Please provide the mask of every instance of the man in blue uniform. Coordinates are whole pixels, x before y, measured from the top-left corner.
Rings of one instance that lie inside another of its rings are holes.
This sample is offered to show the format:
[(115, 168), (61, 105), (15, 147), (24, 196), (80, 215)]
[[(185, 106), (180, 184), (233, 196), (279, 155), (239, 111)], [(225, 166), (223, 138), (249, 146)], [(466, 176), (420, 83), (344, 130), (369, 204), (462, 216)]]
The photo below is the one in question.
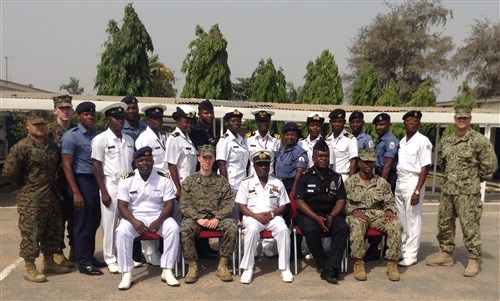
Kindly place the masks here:
[(376, 163), (375, 168), (376, 174), (387, 180), (391, 186), (392, 193), (394, 193), (397, 174), (396, 176), (397, 157), (399, 142), (398, 138), (394, 136), (390, 130), (391, 124), (391, 119), (389, 114), (385, 113), (380, 113), (374, 118), (373, 122), (378, 138), (375, 146), (376, 150)]
[(147, 127), (146, 124), (139, 121), (139, 112), (138, 101), (136, 97), (130, 96), (126, 96), (120, 101), (127, 105), (127, 109), (125, 111), (125, 121), (124, 126), (122, 132), (127, 135), (131, 137), (135, 141), (141, 133), (145, 131)]
[(373, 140), (371, 136), (364, 132), (363, 133), (363, 128), (365, 124), (363, 112), (356, 110), (351, 113), (349, 119), (349, 123), (352, 133), (356, 137), (358, 144), (358, 150), (369, 148), (373, 148), (374, 146)]

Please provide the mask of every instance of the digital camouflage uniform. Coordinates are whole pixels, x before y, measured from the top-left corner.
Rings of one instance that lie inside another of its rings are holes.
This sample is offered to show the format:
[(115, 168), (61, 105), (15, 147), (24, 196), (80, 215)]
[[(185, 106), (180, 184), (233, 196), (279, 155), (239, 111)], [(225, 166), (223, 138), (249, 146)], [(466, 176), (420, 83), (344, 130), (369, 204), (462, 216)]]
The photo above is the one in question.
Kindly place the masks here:
[(237, 233), (237, 229), (235, 220), (231, 218), (231, 212), (234, 206), (234, 196), (226, 179), (220, 175), (212, 173), (210, 176), (203, 176), (196, 172), (185, 179), (182, 184), (182, 190), (180, 204), (180, 209), (183, 215), (183, 219), (181, 223), (181, 240), (185, 256), (188, 261), (196, 259), (196, 252), (194, 238), (198, 234), (202, 227), (197, 222), (198, 219), (213, 218), (217, 218), (219, 223), (216, 229), (223, 232), (222, 243), (219, 253), (220, 257), (229, 257), (233, 252), (236, 240)]
[(471, 129), (462, 138), (458, 139), (455, 134), (450, 134), (441, 140), (438, 152), (438, 163), (444, 171), (444, 176), (438, 216), (438, 230), (437, 239), (443, 252), (453, 252), (456, 227), (455, 222), (457, 217), (459, 218), (464, 238), (464, 244), (468, 251), (470, 258), (476, 259), (480, 257), (481, 253), (480, 220), (483, 208), (480, 196), (480, 183), (491, 178), (498, 166), (497, 158), (490, 142), (481, 134)]
[(7, 180), (20, 186), (17, 198), (17, 202), (19, 217), (19, 228), (21, 233), (20, 256), (25, 259), (33, 259), (39, 257), (40, 249), (45, 254), (52, 254), (60, 248), (60, 238), (63, 234), (62, 219), (60, 208), (60, 202), (55, 190), (56, 173), (60, 160), (60, 153), (53, 141), (47, 139), (44, 143), (36, 142), (30, 135), (16, 143), (10, 151), (3, 168), (2, 174)]
[[(401, 252), (401, 241), (402, 227), (398, 220), (389, 221), (385, 219), (384, 215), (385, 211), (389, 210), (396, 214), (395, 202), (390, 185), (386, 180), (376, 174), (368, 185), (360, 178), (359, 173), (348, 178), (345, 182), (345, 188), (347, 195), (347, 200), (345, 208), (346, 220), (350, 228), (351, 257), (356, 258), (363, 258), (365, 254), (365, 249), (364, 238), (367, 227), (372, 228), (387, 234), (387, 250), (385, 256), (387, 260), (398, 260)], [(356, 209), (362, 211), (366, 217), (366, 223), (353, 217), (352, 212)]]

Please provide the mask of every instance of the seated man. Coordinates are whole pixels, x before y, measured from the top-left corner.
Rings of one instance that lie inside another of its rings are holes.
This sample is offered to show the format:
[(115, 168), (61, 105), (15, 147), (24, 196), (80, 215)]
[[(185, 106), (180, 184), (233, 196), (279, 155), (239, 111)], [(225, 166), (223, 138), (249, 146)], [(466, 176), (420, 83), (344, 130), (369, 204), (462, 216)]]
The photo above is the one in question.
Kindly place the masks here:
[(351, 254), (355, 261), (354, 266), (354, 276), (356, 280), (363, 281), (367, 280), (363, 258), (365, 254), (365, 247), (364, 238), (367, 228), (372, 228), (387, 234), (387, 249), (385, 257), (388, 259), (387, 268), (387, 275), (390, 281), (400, 281), (400, 276), (396, 265), (401, 253), (401, 241), (402, 227), (398, 221), (396, 214), (395, 201), (392, 193), (390, 184), (383, 178), (374, 174), (375, 154), (375, 148), (366, 149), (359, 150), (359, 159), (360, 171), (346, 180), (345, 187), (347, 194), (347, 203), (345, 209), (347, 223), (349, 224), (351, 235), (350, 234)]
[(222, 176), (212, 172), (212, 167), (215, 160), (215, 148), (211, 145), (207, 144), (199, 147), (198, 160), (200, 164), (200, 171), (190, 175), (182, 183), (182, 190), (180, 204), (180, 209), (183, 215), (183, 219), (181, 223), (181, 239), (185, 258), (188, 260), (188, 273), (185, 278), (185, 283), (195, 283), (198, 278), (196, 257), (195, 238), (202, 229), (209, 229), (223, 232), (221, 248), (219, 252), (220, 258), (216, 274), (222, 281), (233, 281), (232, 277), (227, 268), (228, 260), (234, 249), (237, 232), (237, 228), (235, 220), (231, 218), (231, 212), (234, 206), (234, 196), (227, 180)]
[[(303, 173), (301, 175), (297, 183), (295, 197), (298, 209), (296, 221), (306, 239), (306, 243), (316, 262), (317, 271), (321, 273), (321, 278), (333, 284), (338, 284), (341, 265), (343, 254), (346, 247), (346, 240), (349, 233), (349, 229), (345, 221), (343, 213), (346, 198), (344, 186), (341, 176), (329, 168), (330, 163), (329, 161), (330, 155), (328, 145), (322, 137), (314, 146), (312, 157), (314, 165)], [(323, 233), (329, 233), (331, 239), (330, 246), (330, 250), (327, 254), (323, 248), (322, 239)]]
[(161, 279), (171, 286), (178, 286), (179, 282), (172, 273), (178, 254), (179, 242), (179, 226), (171, 216), (174, 205), (175, 194), (173, 183), (168, 175), (153, 168), (154, 163), (151, 147), (147, 146), (139, 149), (133, 155), (134, 163), (136, 168), (133, 172), (123, 175), (118, 184), (118, 210), (122, 218), (116, 232), (117, 256), (119, 271), (122, 275), (122, 279), (118, 287), (121, 291), (130, 288), (134, 263), (132, 258), (133, 242), (135, 238), (147, 232), (156, 233), (163, 237), (164, 249), (161, 259), (162, 274)]
[(277, 242), (279, 255), (278, 264), (281, 271), (281, 277), (284, 282), (293, 282), (293, 276), (289, 268), (290, 250), (290, 232), (282, 216), (287, 206), (290, 202), (283, 183), (278, 179), (269, 174), (270, 164), (273, 158), (273, 154), (267, 150), (254, 151), (250, 156), (250, 160), (253, 164), (255, 170), (254, 175), (244, 179), (240, 186), (236, 197), (235, 202), (239, 204), (239, 211), (243, 215), (242, 222), (244, 237), (244, 254), (240, 266), (244, 270), (240, 279), (241, 283), (250, 284), (252, 279), (255, 252), (261, 231), (266, 230), (270, 230)]

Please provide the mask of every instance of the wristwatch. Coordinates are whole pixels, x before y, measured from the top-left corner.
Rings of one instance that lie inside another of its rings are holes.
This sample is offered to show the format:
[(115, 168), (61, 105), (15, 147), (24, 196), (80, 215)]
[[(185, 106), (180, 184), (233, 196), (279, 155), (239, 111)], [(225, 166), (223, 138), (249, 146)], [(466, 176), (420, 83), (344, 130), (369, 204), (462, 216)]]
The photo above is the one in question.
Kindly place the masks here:
[(271, 219), (274, 219), (275, 215), (273, 211), (268, 212), (270, 213), (271, 217)]
[(419, 196), (420, 195), (420, 191), (419, 190), (415, 190), (414, 193), (415, 195)]

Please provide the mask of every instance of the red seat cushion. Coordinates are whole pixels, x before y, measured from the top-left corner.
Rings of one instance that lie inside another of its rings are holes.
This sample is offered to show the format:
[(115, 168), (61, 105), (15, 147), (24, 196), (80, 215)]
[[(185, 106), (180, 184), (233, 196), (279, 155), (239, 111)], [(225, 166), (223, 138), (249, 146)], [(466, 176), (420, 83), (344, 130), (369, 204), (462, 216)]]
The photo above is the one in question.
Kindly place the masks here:
[(162, 238), (158, 234), (150, 232), (147, 232), (138, 237), (138, 239), (143, 240), (153, 240)]
[(198, 237), (201, 238), (215, 238), (222, 237), (222, 232), (214, 230), (206, 229), (202, 229), (199, 233)]
[(377, 230), (370, 228), (368, 228), (365, 234), (365, 236), (382, 236), (385, 234)]

